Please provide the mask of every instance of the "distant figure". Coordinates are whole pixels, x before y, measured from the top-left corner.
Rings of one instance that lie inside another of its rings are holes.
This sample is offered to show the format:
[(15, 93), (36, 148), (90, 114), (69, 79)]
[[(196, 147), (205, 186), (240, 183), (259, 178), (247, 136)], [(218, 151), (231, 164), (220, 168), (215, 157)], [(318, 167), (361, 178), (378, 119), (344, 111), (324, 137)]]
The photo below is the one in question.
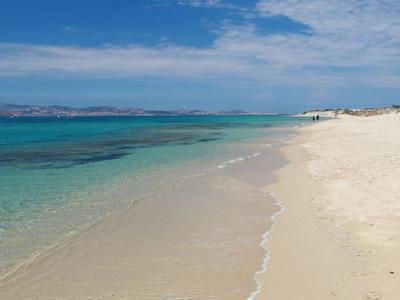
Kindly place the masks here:
[(320, 118), (318, 114), (316, 117), (317, 122), (318, 121), (319, 121)]
[(315, 118), (314, 114), (312, 118), (313, 122), (315, 122)]
[(335, 118), (339, 117), (338, 116), (338, 110), (335, 110)]

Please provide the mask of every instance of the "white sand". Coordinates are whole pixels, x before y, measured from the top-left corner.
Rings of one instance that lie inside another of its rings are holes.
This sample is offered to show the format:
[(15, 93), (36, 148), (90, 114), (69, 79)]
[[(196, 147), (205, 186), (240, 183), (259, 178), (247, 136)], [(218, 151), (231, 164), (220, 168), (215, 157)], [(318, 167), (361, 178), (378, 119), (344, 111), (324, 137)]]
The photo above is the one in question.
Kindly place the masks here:
[(261, 276), (263, 287), (262, 293), (255, 299), (271, 299), (275, 300), (292, 299), (361, 299), (366, 300), (383, 299), (400, 300), (400, 114), (389, 114), (372, 117), (348, 117), (319, 123), (301, 130), (302, 134), (283, 150), (290, 163), (277, 172), (279, 182), (271, 187), (282, 201), (285, 207), (285, 212), (280, 218), (266, 246), (271, 252), (269, 271)]

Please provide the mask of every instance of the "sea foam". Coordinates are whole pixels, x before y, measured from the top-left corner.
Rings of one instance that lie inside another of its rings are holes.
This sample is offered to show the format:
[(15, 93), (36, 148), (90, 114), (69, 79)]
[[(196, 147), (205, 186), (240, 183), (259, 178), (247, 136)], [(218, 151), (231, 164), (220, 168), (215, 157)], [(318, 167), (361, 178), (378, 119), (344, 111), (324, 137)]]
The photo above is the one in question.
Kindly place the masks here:
[(278, 207), (278, 211), (271, 216), (270, 219), (272, 222), (272, 224), (268, 230), (262, 235), (261, 240), (259, 246), (265, 250), (267, 252), (262, 260), (262, 265), (260, 270), (255, 273), (254, 278), (254, 279), (256, 283), (256, 288), (250, 295), (246, 300), (252, 300), (256, 299), (256, 296), (261, 292), (262, 286), (261, 282), (259, 278), (259, 275), (266, 272), (268, 269), (268, 263), (270, 259), (271, 253), (266, 249), (265, 245), (269, 238), (269, 236), (274, 227), (276, 223), (277, 217), (284, 211), (284, 207), (282, 203), (276, 196), (274, 192), (270, 192), (271, 197), (274, 199), (274, 205)]
[(232, 164), (233, 164), (244, 161), (246, 159), (253, 158), (258, 156), (262, 154), (261, 152), (257, 152), (243, 157), (239, 157), (229, 160), (218, 165), (217, 166), (218, 169), (222, 169), (226, 167), (227, 165)]

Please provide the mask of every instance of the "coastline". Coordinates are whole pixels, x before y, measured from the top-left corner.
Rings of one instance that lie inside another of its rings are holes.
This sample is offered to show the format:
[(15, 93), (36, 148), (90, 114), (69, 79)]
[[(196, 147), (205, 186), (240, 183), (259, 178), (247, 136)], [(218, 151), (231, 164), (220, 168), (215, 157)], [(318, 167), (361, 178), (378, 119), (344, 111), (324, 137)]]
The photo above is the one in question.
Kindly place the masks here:
[(262, 281), (260, 280), (260, 276), (268, 271), (268, 266), (270, 258), (271, 257), (270, 252), (266, 246), (266, 244), (268, 241), (271, 233), (276, 225), (277, 219), (284, 211), (285, 209), (281, 201), (277, 198), (273, 192), (270, 192), (272, 199), (273, 197), (275, 206), (279, 209), (268, 219), (271, 223), (268, 230), (262, 235), (261, 240), (259, 246), (265, 250), (264, 256), (262, 260), (261, 267), (254, 275), (254, 280), (256, 284), (256, 288), (245, 300), (252, 300), (256, 299), (261, 292), (263, 287)]
[(277, 181), (269, 187), (283, 203), (285, 211), (280, 217), (265, 246), (271, 254), (267, 272), (257, 275), (262, 285), (261, 293), (254, 298), (260, 300), (275, 299), (279, 300), (300, 299), (358, 299), (362, 300), (397, 299), (400, 292), (399, 276), (400, 272), (400, 208), (396, 196), (400, 191), (400, 184), (394, 179), (399, 177), (400, 147), (400, 137), (398, 131), (400, 120), (400, 114), (392, 114), (370, 117), (344, 117), (319, 123), (299, 129), (299, 134), (287, 145), (282, 148), (285, 158), (290, 162), (274, 173), (277, 177)]
[(165, 185), (175, 184), (175, 179), (195, 175), (216, 167), (220, 169), (231, 166), (268, 149), (258, 139), (274, 140), (286, 135), (285, 130), (302, 121), (288, 116), (254, 117), (247, 116), (235, 117), (182, 117), (160, 118), (97, 118), (68, 120), (64, 119), (37, 119), (3, 120), (0, 167), (0, 207), (1, 230), (0, 247), (0, 277), (7, 276), (20, 266), (29, 263), (48, 249), (83, 230), (117, 209), (122, 208)]
[(46, 252), (33, 262), (0, 282), (0, 295), (12, 299), (80, 299), (85, 297), (127, 299), (172, 299), (192, 297), (202, 299), (222, 298), (255, 300), (284, 299), (324, 299), (397, 300), (399, 292), (400, 254), (400, 203), (396, 203), (396, 196), (400, 191), (400, 185), (393, 179), (399, 176), (400, 148), (400, 135), (396, 130), (400, 125), (400, 114), (369, 117), (345, 117), (296, 127), (296, 135), (288, 134), (286, 140), (258, 140), (252, 147), (252, 154), (215, 163), (213, 172), (185, 179), (183, 183), (167, 187), (145, 199), (136, 202), (129, 209), (114, 214), (60, 245)]
[(90, 297), (95, 299), (115, 297), (119, 299), (172, 299), (188, 297), (203, 299), (215, 298), (244, 299), (257, 287), (253, 278), (265, 256), (265, 252), (260, 246), (260, 237), (269, 232), (272, 222), (271, 218), (276, 212), (275, 200), (264, 187), (273, 181), (272, 171), (279, 168), (284, 162), (279, 150), (271, 145), (276, 139), (259, 139), (253, 144), (247, 145), (255, 152), (244, 157), (233, 158), (215, 165), (212, 172), (189, 178), (182, 178), (182, 182), (161, 189), (142, 200), (136, 201), (128, 209), (113, 214), (56, 247), (42, 253), (31, 263), (23, 266), (0, 282), (0, 296), (9, 299), (78, 299)]

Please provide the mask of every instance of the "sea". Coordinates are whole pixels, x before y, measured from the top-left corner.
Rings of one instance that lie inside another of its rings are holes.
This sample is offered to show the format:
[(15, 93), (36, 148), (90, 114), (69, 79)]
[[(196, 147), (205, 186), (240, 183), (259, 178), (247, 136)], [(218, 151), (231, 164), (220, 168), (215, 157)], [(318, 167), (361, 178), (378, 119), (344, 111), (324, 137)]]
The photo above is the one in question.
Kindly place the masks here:
[(4, 277), (31, 261), (40, 253), (92, 226), (114, 212), (144, 198), (161, 187), (176, 182), (176, 178), (191, 176), (213, 169), (222, 169), (255, 155), (271, 144), (254, 144), (256, 140), (280, 141), (291, 136), (295, 127), (307, 122), (309, 118), (295, 117), (284, 115), (265, 116), (198, 116), (138, 117), (77, 117), (73, 118), (33, 117), (0, 118), (0, 277)]

